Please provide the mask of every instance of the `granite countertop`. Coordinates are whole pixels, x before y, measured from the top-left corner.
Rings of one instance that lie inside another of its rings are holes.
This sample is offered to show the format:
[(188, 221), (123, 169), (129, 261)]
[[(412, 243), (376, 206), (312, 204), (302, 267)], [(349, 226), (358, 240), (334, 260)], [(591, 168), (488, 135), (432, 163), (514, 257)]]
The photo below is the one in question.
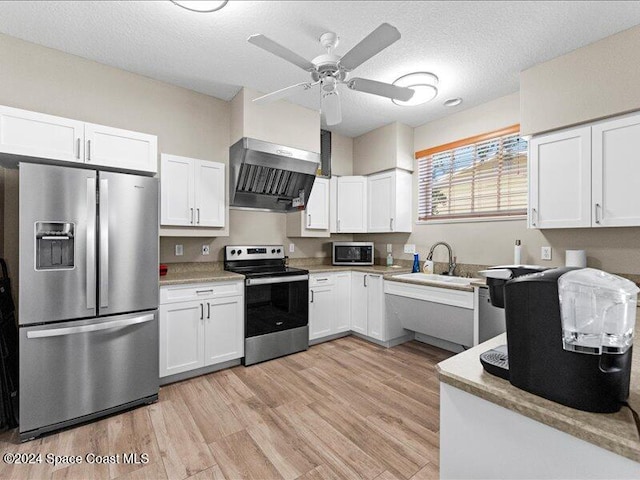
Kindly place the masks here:
[(224, 281), (242, 280), (246, 277), (243, 275), (216, 268), (191, 268), (183, 266), (178, 267), (177, 264), (169, 264), (169, 270), (167, 275), (158, 277), (160, 286), (199, 283), (219, 282)]
[(355, 271), (374, 274), (381, 274), (385, 276), (389, 275), (406, 273), (410, 273), (412, 269), (411, 267), (397, 265), (390, 267), (383, 265), (359, 266), (353, 266), (345, 265), (341, 266), (322, 264), (313, 264), (309, 265), (303, 264), (296, 264), (295, 267), (306, 269), (311, 273), (325, 273), (343, 271)]
[[(442, 362), (437, 365), (440, 381), (547, 425), (640, 463), (640, 439), (631, 412), (623, 407), (619, 412), (611, 414), (598, 414), (577, 410), (537, 396), (512, 386), (508, 381), (486, 373), (483, 369), (479, 359), (480, 354), (497, 346), (506, 344), (506, 334), (502, 334), (492, 339)], [(633, 355), (629, 403), (636, 411), (640, 411), (640, 355), (637, 354), (640, 350), (640, 308), (636, 320), (636, 355)]]

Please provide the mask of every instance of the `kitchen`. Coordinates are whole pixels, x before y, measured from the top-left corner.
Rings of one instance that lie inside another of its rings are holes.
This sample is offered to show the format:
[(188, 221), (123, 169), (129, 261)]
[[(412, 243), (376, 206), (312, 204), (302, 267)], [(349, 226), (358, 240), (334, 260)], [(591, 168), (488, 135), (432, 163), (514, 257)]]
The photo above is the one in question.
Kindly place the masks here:
[[(435, 365), (463, 347), (443, 344), (443, 351), (415, 341), (385, 350), (354, 335), (318, 344), (303, 353), (250, 367), (238, 366), (161, 388), (159, 403), (21, 444), (13, 437), (3, 437), (3, 450), (84, 455), (92, 451), (106, 455), (133, 448), (153, 459), (137, 473), (148, 478), (183, 478), (203, 472), (202, 477), (225, 476), (297, 477), (313, 470), (316, 476), (329, 476), (337, 469), (340, 476), (375, 478), (394, 465), (394, 476), (438, 475), (438, 382)], [(163, 154), (224, 164), (227, 177), (231, 169), (229, 147), (242, 137), (255, 138), (320, 154), (320, 128), (326, 128), (317, 106), (309, 108), (307, 97), (257, 106), (252, 99), (309, 77), (245, 40), (259, 32), (311, 58), (323, 51), (315, 38), (328, 29), (303, 34), (287, 37), (279, 27), (262, 25), (260, 5), (250, 8), (233, 1), (217, 12), (200, 14), (184, 11), (167, 1), (141, 5), (92, 5), (124, 38), (138, 18), (152, 18), (169, 28), (207, 30), (212, 23), (228, 32), (230, 46), (241, 48), (249, 65), (235, 65), (237, 80), (211, 73), (187, 89), (183, 79), (137, 67), (124, 43), (115, 42), (113, 30), (97, 28), (93, 14), (81, 6), (2, 5), (0, 51), (5, 63), (0, 77), (0, 105), (157, 136), (157, 167), (161, 183)], [(414, 153), (519, 124), (523, 134), (551, 132), (639, 110), (635, 90), (627, 88), (637, 80), (638, 30), (633, 4), (611, 6), (611, 2), (584, 7), (583, 17), (618, 18), (597, 34), (522, 63), (511, 72), (511, 84), (471, 96), (446, 84), (446, 71), (426, 63), (440, 76), (439, 95), (424, 108), (438, 108), (429, 122), (420, 107), (399, 107), (384, 99), (363, 112), (347, 98), (364, 93), (344, 91), (343, 126), (334, 126), (331, 137), (331, 172), (334, 177), (366, 177), (393, 169), (418, 171)], [(334, 225), (306, 237), (300, 213), (285, 214), (229, 208), (230, 185), (226, 177), (221, 227), (172, 226), (160, 223), (159, 260), (169, 268), (164, 283), (180, 275), (183, 282), (210, 278), (213, 272), (223, 272), (224, 246), (282, 246), (290, 267), (310, 270), (310, 283), (332, 273), (334, 284), (322, 288), (333, 295), (342, 290), (338, 270), (331, 266), (331, 242), (374, 242), (376, 263), (386, 264), (388, 243), (399, 274), (410, 272), (414, 245), (422, 264), (432, 245), (443, 240), (452, 246), (459, 276), (473, 275), (489, 266), (514, 263), (514, 241), (522, 241), (522, 263), (562, 267), (566, 250), (586, 250), (588, 266), (626, 276), (637, 282), (640, 271), (637, 227), (529, 229), (527, 218), (480, 222), (435, 220), (418, 221), (418, 177), (412, 174), (410, 231), (371, 233), (333, 233)], [(403, 38), (363, 67), (362, 76), (391, 83), (396, 72), (385, 73), (382, 66), (393, 50), (420, 41), (409, 19), (413, 8), (408, 2), (392, 6), (369, 5), (376, 17), (355, 31), (317, 4), (310, 16), (330, 15), (327, 23), (343, 37), (337, 51), (342, 55), (384, 21), (399, 28)], [(18, 170), (7, 168), (3, 172), (3, 221), (2, 256), (8, 260), (14, 291), (19, 287), (17, 227)], [(30, 476), (47, 477), (56, 474), (118, 477), (138, 470), (126, 465), (90, 466), (85, 463), (78, 472), (68, 465), (30, 467)], [(176, 72), (189, 72), (189, 58), (176, 45), (164, 44)], [(287, 448), (269, 450), (271, 434), (292, 448), (287, 432), (307, 447), (306, 455), (290, 453)], [(372, 426), (363, 430), (340, 409), (350, 401), (362, 410), (356, 416)], [(104, 46), (113, 44), (113, 59), (92, 54), (89, 47), (98, 37)], [(276, 73), (263, 85), (254, 79), (253, 62)], [(434, 251), (436, 274), (447, 269), (448, 257), (445, 247)], [(349, 385), (354, 389), (334, 404), (318, 396), (318, 388), (336, 395)], [(288, 26), (299, 6), (283, 4), (277, 6)], [(67, 36), (49, 44), (35, 33), (67, 31)], [(349, 330), (330, 325), (328, 335), (319, 330), (318, 339), (344, 336)], [(0, 470), (9, 478), (24, 476), (26, 470), (4, 464)], [(383, 439), (380, 453), (362, 438), (375, 433)], [(446, 109), (441, 103), (455, 95), (463, 98), (462, 106)], [(560, 25), (576, 12), (565, 5), (555, 21)], [(352, 114), (371, 127), (348, 130)], [(411, 445), (407, 462), (398, 452), (400, 440)], [(282, 401), (290, 393), (314, 409)], [(327, 418), (339, 417), (349, 428), (329, 427)], [(207, 82), (216, 83), (217, 95), (202, 94)], [(95, 38), (89, 42), (81, 25), (93, 25)], [(551, 247), (551, 260), (541, 260), (541, 247)], [(391, 112), (383, 121), (373, 119), (376, 110)], [(335, 366), (352, 364), (355, 378)], [(141, 428), (134, 440), (125, 440), (128, 430)], [(497, 5), (487, 4), (488, 11), (507, 16)], [(355, 275), (378, 275), (349, 269), (351, 286)], [(209, 304), (238, 297), (233, 294), (208, 300)], [(150, 50), (140, 31), (134, 42)], [(400, 427), (389, 419), (402, 418), (412, 427)], [(344, 445), (346, 453), (328, 448), (333, 442)], [(372, 385), (389, 394), (387, 405)], [(84, 40), (73, 48), (72, 32)], [(205, 395), (212, 401), (201, 404), (196, 399)], [(357, 7), (345, 9), (357, 19)], [(239, 16), (246, 25), (237, 33)], [(628, 420), (628, 410), (616, 414)]]

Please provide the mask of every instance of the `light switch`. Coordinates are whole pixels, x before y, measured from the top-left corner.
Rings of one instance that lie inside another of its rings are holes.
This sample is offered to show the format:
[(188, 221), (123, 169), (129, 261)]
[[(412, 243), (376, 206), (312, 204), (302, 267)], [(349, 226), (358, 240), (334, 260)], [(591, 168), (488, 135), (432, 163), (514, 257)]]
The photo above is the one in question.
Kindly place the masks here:
[(183, 254), (183, 245), (181, 244), (176, 244), (175, 247), (175, 255), (178, 256), (182, 256)]
[(291, 243), (289, 245), (289, 253), (294, 253), (295, 251), (295, 244)]
[(386, 244), (386, 249), (387, 253), (392, 253), (392, 244)]

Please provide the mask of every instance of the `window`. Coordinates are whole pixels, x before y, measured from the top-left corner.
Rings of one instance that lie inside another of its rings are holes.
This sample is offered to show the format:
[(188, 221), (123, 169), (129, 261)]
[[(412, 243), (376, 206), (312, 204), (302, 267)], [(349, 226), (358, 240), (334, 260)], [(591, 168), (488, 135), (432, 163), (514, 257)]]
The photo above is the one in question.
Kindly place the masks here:
[(425, 220), (526, 215), (527, 203), (527, 141), (519, 136), (519, 124), (507, 129), (419, 152), (419, 212), (419, 220)]

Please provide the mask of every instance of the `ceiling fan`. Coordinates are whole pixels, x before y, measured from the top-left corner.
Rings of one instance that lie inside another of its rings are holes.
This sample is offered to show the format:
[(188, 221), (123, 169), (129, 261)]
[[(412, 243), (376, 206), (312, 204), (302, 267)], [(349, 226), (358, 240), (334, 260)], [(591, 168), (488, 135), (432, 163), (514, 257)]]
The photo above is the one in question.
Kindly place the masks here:
[(309, 72), (312, 80), (287, 87), (254, 99), (255, 103), (265, 103), (282, 99), (304, 90), (308, 90), (318, 85), (321, 89), (321, 110), (327, 125), (335, 125), (340, 123), (342, 119), (338, 89), (338, 85), (345, 85), (350, 89), (406, 102), (415, 94), (412, 89), (363, 78), (348, 78), (350, 72), (401, 38), (399, 30), (387, 23), (383, 23), (345, 54), (341, 56), (332, 53), (339, 41), (338, 35), (330, 31), (320, 36), (320, 43), (328, 52), (309, 61), (262, 34), (251, 35), (247, 41)]

